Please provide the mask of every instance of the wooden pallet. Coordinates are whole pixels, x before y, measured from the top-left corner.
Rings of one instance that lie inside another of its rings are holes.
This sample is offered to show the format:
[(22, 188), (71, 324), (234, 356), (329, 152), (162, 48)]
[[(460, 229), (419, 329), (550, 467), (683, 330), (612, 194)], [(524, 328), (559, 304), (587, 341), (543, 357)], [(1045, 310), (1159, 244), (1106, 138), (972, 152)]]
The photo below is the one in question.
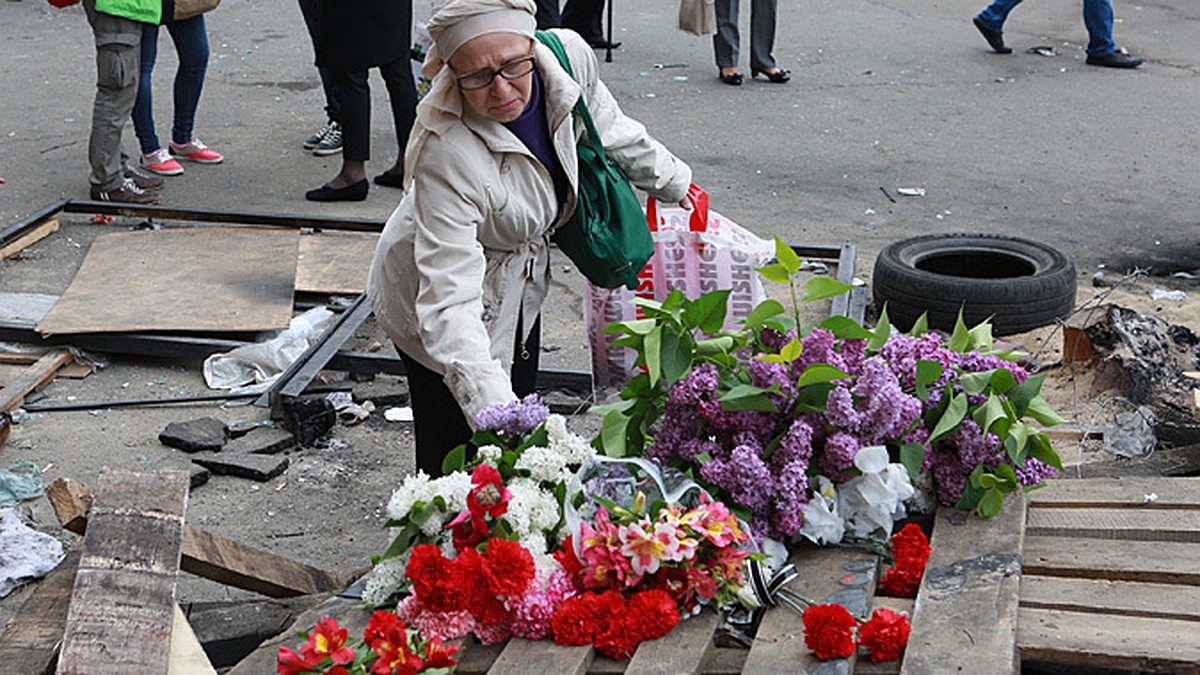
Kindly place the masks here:
[(1128, 478), (1053, 480), (1046, 488), (1032, 493), (1024, 546), (1024, 566), (1021, 584), (1018, 641), (1023, 660), (1144, 672), (1200, 673), (1200, 478)]
[[(903, 662), (871, 664), (862, 652), (843, 662), (819, 662), (805, 646), (802, 620), (791, 608), (769, 608), (749, 649), (723, 646), (717, 638), (718, 617), (710, 611), (683, 622), (664, 638), (642, 644), (629, 661), (615, 661), (598, 654), (590, 647), (560, 647), (548, 641), (511, 640), (505, 644), (485, 646), (468, 639), (460, 648), (458, 673), (465, 675), (527, 675), (531, 673), (674, 675), (688, 673), (725, 674), (828, 673), (875, 675), (950, 673), (1005, 674), (1018, 671), (1015, 643), (1020, 543), (1025, 514), (1024, 501), (1012, 498), (998, 518), (988, 521), (953, 510), (940, 511), (935, 521), (927, 579), (916, 601), (874, 597), (878, 558), (859, 549), (803, 547), (791, 559), (802, 574), (790, 584), (791, 589), (815, 601), (839, 601), (864, 620), (876, 606), (885, 606), (911, 614), (914, 630)], [(230, 671), (227, 675), (256, 675), (272, 671), (280, 644), (297, 647), (296, 631), (310, 629), (322, 616), (333, 616), (353, 634), (360, 634), (369, 614), (347, 598), (332, 598), (299, 617), (292, 630), (262, 646)]]

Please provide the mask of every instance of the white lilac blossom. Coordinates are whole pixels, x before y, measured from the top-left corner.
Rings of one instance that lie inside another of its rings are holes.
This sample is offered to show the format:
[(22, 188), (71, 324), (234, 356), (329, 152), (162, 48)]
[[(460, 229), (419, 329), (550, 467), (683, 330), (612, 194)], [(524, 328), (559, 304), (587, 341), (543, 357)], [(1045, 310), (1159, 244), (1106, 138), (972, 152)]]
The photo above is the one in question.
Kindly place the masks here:
[[(526, 478), (515, 478), (508, 485), (511, 496), (504, 519), (521, 539), (532, 532), (539, 532), (551, 529), (559, 520), (559, 505), (553, 493), (541, 488), (536, 481)], [(544, 537), (541, 550), (545, 550)]]
[(495, 445), (489, 444), (478, 447), (477, 456), (480, 461), (495, 466), (503, 453), (502, 449)]
[(519, 470), (527, 470), (532, 480), (549, 483), (568, 482), (573, 472), (569, 469), (564, 456), (552, 448), (540, 446), (533, 446), (526, 449), (516, 461), (515, 468)]
[(561, 455), (566, 464), (576, 466), (582, 465), (586, 460), (595, 454), (595, 450), (586, 439), (568, 430), (565, 417), (558, 414), (551, 414), (545, 421), (549, 447)]
[(430, 503), (435, 497), (440, 496), (446, 501), (446, 512), (456, 514), (467, 508), (466, 498), (472, 486), (470, 475), (464, 472), (454, 472), (448, 475), (431, 480), (423, 471), (416, 474), (407, 476), (401, 486), (393, 494), (386, 509), (389, 518), (398, 520), (407, 517), (416, 503), (420, 502), (426, 504)]
[(812, 497), (802, 508), (804, 519), (800, 534), (817, 544), (832, 544), (841, 541), (845, 530), (844, 522), (838, 512), (838, 493), (834, 483), (824, 476), (816, 476), (816, 488)]
[(400, 589), (405, 579), (405, 570), (412, 551), (408, 550), (398, 556), (382, 561), (372, 569), (366, 583), (362, 598), (365, 603), (372, 605), (381, 605)]
[(849, 530), (859, 536), (867, 536), (880, 529), (890, 536), (894, 521), (905, 516), (904, 501), (913, 496), (914, 490), (905, 467), (897, 463), (890, 464), (887, 449), (882, 446), (869, 446), (859, 450), (855, 458), (855, 466), (863, 473), (843, 485), (838, 494), (839, 508)]

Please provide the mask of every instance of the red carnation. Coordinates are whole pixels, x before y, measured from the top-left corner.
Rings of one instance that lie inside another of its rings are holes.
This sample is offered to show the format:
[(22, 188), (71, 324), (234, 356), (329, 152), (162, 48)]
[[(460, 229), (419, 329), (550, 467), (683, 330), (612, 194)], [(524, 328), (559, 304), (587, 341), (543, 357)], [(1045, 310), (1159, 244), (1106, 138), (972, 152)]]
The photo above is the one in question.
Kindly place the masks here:
[(887, 570), (879, 584), (879, 591), (881, 595), (910, 598), (915, 598), (931, 550), (926, 536), (916, 524), (910, 523), (890, 539), (895, 560), (895, 566)]
[(853, 632), (858, 622), (844, 606), (833, 604), (824, 604), (807, 607), (802, 616), (805, 630), (805, 644), (821, 660), (829, 660), (837, 658), (847, 658), (853, 654), (856, 648)]
[(491, 539), (488, 544), (485, 555), (484, 573), (489, 588), (493, 595), (506, 596), (523, 594), (534, 580), (536, 571), (531, 553), (519, 543), (501, 539)]
[(610, 658), (617, 660), (623, 660), (632, 656), (640, 641), (638, 634), (629, 628), (624, 621), (614, 616), (614, 619), (608, 628), (595, 637), (594, 645), (597, 651)]
[(560, 564), (566, 572), (577, 591), (583, 591), (582, 577), (585, 566), (576, 554), (573, 541), (574, 535), (569, 535), (563, 543), (561, 548), (553, 552), (552, 555)]
[(467, 609), (478, 623), (484, 624), (502, 622), (508, 619), (510, 613), (490, 588), (486, 572), (487, 562), (483, 556), (474, 549), (463, 549), (455, 560), (449, 577), (444, 580), (443, 584), (456, 586), (464, 598), (464, 602), (460, 609)]
[(588, 601), (592, 594), (581, 596), (574, 596), (566, 599), (554, 612), (551, 618), (551, 628), (555, 643), (561, 645), (572, 646), (584, 645), (592, 642), (597, 632), (598, 626), (598, 619)]
[(464, 593), (465, 587), (455, 583), (447, 583), (448, 577), (452, 577), (456, 566), (443, 557), (439, 548), (432, 544), (422, 544), (413, 548), (406, 570), (407, 577), (412, 581), (414, 592), (424, 606), (432, 611), (443, 612), (451, 612), (463, 609), (467, 599)]
[(870, 662), (892, 661), (901, 658), (911, 631), (911, 626), (906, 616), (883, 607), (876, 609), (868, 621), (859, 630), (859, 644), (868, 649)]
[(678, 608), (673, 598), (665, 590), (653, 589), (636, 593), (629, 601), (629, 611), (625, 620), (630, 632), (638, 636), (641, 641), (653, 640), (663, 637), (675, 627), (679, 620)]
[(376, 610), (369, 619), (367, 627), (364, 631), (364, 642), (369, 646), (373, 647), (378, 641), (398, 641), (397, 636), (402, 636), (407, 641), (406, 623), (394, 612), (385, 610)]

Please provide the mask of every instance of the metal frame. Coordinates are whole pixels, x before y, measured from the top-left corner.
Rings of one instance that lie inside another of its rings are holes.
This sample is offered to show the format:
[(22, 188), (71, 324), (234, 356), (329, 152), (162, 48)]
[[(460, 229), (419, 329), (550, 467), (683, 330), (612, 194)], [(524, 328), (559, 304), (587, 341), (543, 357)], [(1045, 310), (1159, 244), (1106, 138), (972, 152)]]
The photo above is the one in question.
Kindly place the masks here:
[[(197, 209), (183, 209), (152, 205), (138, 206), (83, 200), (63, 200), (48, 205), (32, 213), (22, 221), (0, 231), (0, 248), (58, 213), (98, 214), (264, 226), (374, 232), (382, 231), (386, 221), (359, 218), (319, 217)], [(277, 410), (282, 396), (295, 396), (302, 392), (321, 369), (326, 367), (347, 372), (402, 375), (405, 371), (402, 360), (393, 354), (339, 351), (341, 346), (370, 314), (370, 306), (361, 294), (303, 355), (255, 403)], [(184, 359), (202, 359), (212, 354), (225, 352), (250, 343), (242, 340), (194, 336), (141, 333), (97, 333), (42, 337), (31, 324), (0, 321), (0, 340), (45, 344), (70, 344), (84, 350), (121, 354)], [(792, 249), (803, 259), (837, 260), (837, 280), (853, 286), (856, 253), (855, 246), (848, 242), (839, 246), (823, 245), (791, 245)], [(591, 390), (591, 373), (586, 370), (551, 368), (539, 368), (537, 386), (543, 390), (562, 390), (586, 396)], [(864, 319), (866, 299), (865, 286), (858, 285), (849, 293), (832, 299), (831, 315), (847, 316), (861, 323)]]

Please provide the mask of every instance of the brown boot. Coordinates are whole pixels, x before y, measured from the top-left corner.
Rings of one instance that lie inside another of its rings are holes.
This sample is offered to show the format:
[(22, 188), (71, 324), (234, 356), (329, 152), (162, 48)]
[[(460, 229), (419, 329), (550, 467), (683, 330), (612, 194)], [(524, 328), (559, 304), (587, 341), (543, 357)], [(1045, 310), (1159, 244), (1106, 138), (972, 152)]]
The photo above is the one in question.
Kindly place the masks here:
[(131, 167), (125, 170), (124, 175), (126, 179), (132, 180), (135, 186), (144, 191), (153, 191), (162, 189), (164, 185), (163, 178), (156, 176), (142, 173)]
[(147, 192), (137, 186), (132, 179), (126, 178), (117, 190), (103, 191), (93, 188), (90, 193), (91, 200), (135, 204), (156, 204), (160, 202), (160, 194)]

